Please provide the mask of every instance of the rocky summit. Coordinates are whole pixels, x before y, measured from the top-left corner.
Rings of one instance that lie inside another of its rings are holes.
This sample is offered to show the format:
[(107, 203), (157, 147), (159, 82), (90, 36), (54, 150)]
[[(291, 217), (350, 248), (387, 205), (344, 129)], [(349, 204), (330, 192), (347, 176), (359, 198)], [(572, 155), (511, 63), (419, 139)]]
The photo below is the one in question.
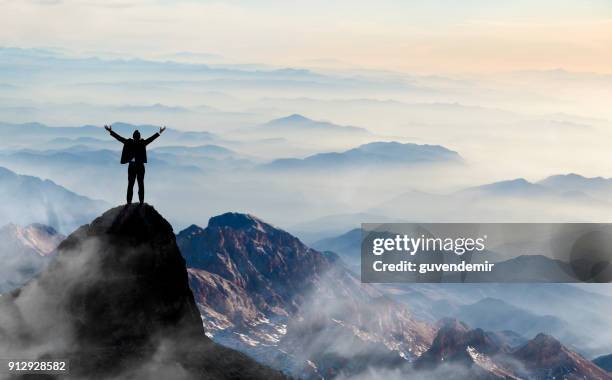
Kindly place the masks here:
[(157, 378), (190, 379), (266, 379), (284, 378), (282, 374), (259, 364), (244, 355), (216, 344), (206, 337), (200, 316), (190, 289), (184, 260), (179, 252), (171, 226), (153, 207), (146, 205), (130, 205), (109, 210), (90, 224), (81, 227), (60, 244), (57, 255), (40, 275), (19, 289), (1, 298), (0, 307), (0, 354), (4, 357), (35, 359), (68, 359), (70, 375), (76, 378), (127, 378), (134, 379)]

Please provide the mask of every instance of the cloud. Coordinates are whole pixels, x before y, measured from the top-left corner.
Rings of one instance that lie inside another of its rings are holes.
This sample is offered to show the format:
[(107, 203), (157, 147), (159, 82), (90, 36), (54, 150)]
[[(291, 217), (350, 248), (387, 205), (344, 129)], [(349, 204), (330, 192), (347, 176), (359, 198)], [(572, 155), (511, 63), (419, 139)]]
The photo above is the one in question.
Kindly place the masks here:
[(551, 11), (525, 3), (513, 5), (476, 1), (454, 5), (441, 1), (428, 5), (360, 1), (353, 4), (344, 1), (332, 4), (328, 2), (265, 2), (256, 4), (239, 1), (224, 3), (217, 2), (118, 0), (106, 1), (92, 0), (81, 2), (54, 0), (34, 0), (26, 2), (5, 1), (0, 19), (5, 28), (0, 44), (23, 46), (61, 45), (79, 52), (87, 51), (93, 46), (102, 50), (119, 50), (129, 55), (155, 56), (176, 51), (214, 51), (236, 62), (260, 62), (290, 65), (324, 57), (369, 67), (427, 71), (490, 71), (514, 69), (566, 67), (571, 69), (607, 71), (612, 61), (612, 52), (608, 50), (612, 26), (605, 18), (612, 8), (596, 2), (584, 3), (572, 2), (564, 7), (551, 6)]

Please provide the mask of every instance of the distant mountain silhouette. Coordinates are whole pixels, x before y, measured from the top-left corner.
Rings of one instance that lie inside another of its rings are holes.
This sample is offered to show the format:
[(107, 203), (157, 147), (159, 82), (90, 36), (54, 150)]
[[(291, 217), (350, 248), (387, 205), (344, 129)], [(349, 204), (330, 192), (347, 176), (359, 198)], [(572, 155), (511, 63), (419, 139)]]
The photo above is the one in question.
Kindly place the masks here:
[(332, 133), (358, 135), (369, 135), (370, 133), (367, 129), (358, 127), (337, 125), (326, 121), (316, 121), (298, 114), (292, 114), (292, 115), (270, 121), (257, 127), (258, 130), (268, 132), (278, 132), (282, 134), (290, 134), (298, 132), (307, 133), (315, 132), (322, 133)]
[(581, 175), (573, 173), (568, 174), (551, 176), (537, 182), (537, 184), (562, 192), (580, 192), (588, 194), (595, 197), (606, 197), (612, 195), (612, 179), (601, 177), (585, 177)]
[(470, 187), (450, 193), (442, 194), (411, 190), (364, 211), (371, 214), (400, 218), (410, 214), (410, 220), (424, 220), (454, 222), (523, 222), (527, 220), (534, 222), (549, 222), (553, 220), (576, 221), (576, 209), (591, 215), (601, 215), (602, 220), (605, 220), (606, 210), (612, 209), (612, 202), (608, 201), (610, 194), (603, 196), (594, 192), (562, 189), (531, 182), (523, 178), (517, 178)]
[[(397, 298), (406, 303), (433, 314), (434, 319), (449, 313), (439, 314), (442, 309), (456, 314), (461, 306), (473, 304), (484, 298), (494, 298), (538, 316), (552, 316), (563, 321), (567, 327), (563, 333), (551, 334), (573, 349), (589, 357), (595, 357), (612, 351), (612, 346), (608, 333), (609, 317), (612, 313), (612, 298), (589, 290), (601, 285), (577, 286), (573, 284), (557, 283), (493, 283), (477, 284), (393, 284), (392, 289)], [(507, 321), (498, 323), (501, 328), (507, 328), (513, 323), (510, 317)], [(486, 319), (486, 314), (476, 318)], [(520, 320), (523, 316), (519, 314), (516, 318)], [(533, 322), (526, 321), (526, 325)], [(445, 302), (452, 305), (443, 305)]]
[(612, 354), (609, 355), (601, 356), (593, 360), (593, 362), (601, 368), (609, 372), (612, 372)]
[(458, 377), (462, 379), (539, 379), (545, 380), (560, 379), (578, 379), (611, 380), (612, 376), (578, 354), (568, 349), (553, 337), (543, 334), (539, 334), (533, 339), (516, 348), (510, 346), (495, 334), (479, 329), (471, 329), (467, 324), (451, 319), (443, 322), (431, 347), (415, 363), (415, 368), (422, 370), (426, 369), (430, 370), (449, 364), (457, 364), (470, 371)]
[(392, 301), (375, 288), (367, 284), (361, 284), (358, 277), (348, 270), (336, 254), (319, 252), (306, 246), (296, 237), (253, 216), (236, 213), (227, 213), (211, 218), (206, 229), (193, 225), (177, 234), (177, 241), (189, 268), (190, 284), (208, 330), (215, 340), (244, 351), (262, 361), (300, 377), (311, 378), (333, 377), (341, 373), (356, 375), (370, 366), (395, 367), (402, 366), (428, 348), (433, 336), (432, 326), (413, 317), (405, 307)]
[[(359, 227), (364, 220), (373, 221), (379, 223), (397, 223), (405, 221), (405, 219), (384, 217), (382, 214), (360, 213), (349, 213), (345, 214), (333, 214), (305, 221), (291, 226), (291, 230), (304, 241), (312, 244), (319, 243), (324, 239), (333, 239), (345, 234), (349, 231)], [(320, 245), (316, 249), (325, 250), (330, 249)], [(360, 246), (360, 239), (355, 242)]]
[[(604, 204), (605, 198), (601, 199), (596, 197), (604, 194), (606, 186), (602, 185), (597, 179), (592, 179), (596, 184), (589, 183), (590, 179), (583, 178), (584, 182), (574, 179), (580, 176), (570, 175), (568, 176), (553, 176), (538, 182), (534, 183), (521, 178), (496, 182), (466, 189), (458, 192), (454, 195), (462, 197), (469, 197), (473, 199), (479, 199), (483, 197), (499, 198), (497, 197), (522, 199), (526, 200), (569, 201), (580, 202), (584, 204)], [(606, 196), (611, 195), (608, 192)]]
[[(59, 149), (35, 150), (22, 150), (0, 153), (0, 165), (18, 169), (36, 175), (43, 175), (50, 176), (62, 183), (70, 183), (74, 182), (79, 186), (79, 179), (94, 171), (98, 174), (95, 179), (106, 183), (116, 177), (116, 163), (121, 155), (116, 145), (108, 149), (100, 149), (95, 146), (87, 145), (72, 145)], [(192, 147), (174, 146), (156, 148), (149, 151), (148, 156), (149, 163), (156, 166), (156, 171), (162, 177), (167, 176), (184, 175), (191, 176), (201, 174), (204, 170), (208, 173), (215, 171), (234, 170), (238, 168), (251, 168), (255, 166), (248, 158), (216, 145), (207, 145)]]
[(337, 254), (346, 262), (352, 266), (358, 268), (360, 267), (360, 260), (362, 233), (361, 228), (355, 228), (341, 235), (334, 237), (322, 239), (312, 244), (313, 248), (323, 251), (331, 251)]
[(87, 146), (91, 149), (96, 147), (101, 148), (101, 147), (106, 148), (113, 147), (115, 146), (114, 142), (98, 138), (90, 137), (80, 137), (72, 138), (62, 137), (58, 137), (49, 141), (45, 144), (49, 149), (58, 148), (60, 149), (75, 146)]
[[(549, 315), (536, 315), (528, 311), (509, 304), (502, 300), (491, 298), (485, 298), (477, 302), (469, 305), (462, 305), (456, 310), (449, 310), (447, 317), (452, 316), (473, 326), (477, 326), (486, 330), (493, 331), (503, 331), (508, 330), (516, 332), (525, 337), (532, 337), (541, 332), (561, 337), (570, 332), (569, 326), (561, 319), (555, 316)], [(513, 318), (507, 318), (510, 314)]]
[(34, 223), (41, 223), (52, 227), (62, 232), (69, 232), (92, 219), (96, 215), (107, 207), (107, 202), (94, 200), (77, 194), (49, 180), (45, 180), (31, 176), (19, 175), (7, 169), (0, 167), (0, 220), (9, 221), (16, 224), (23, 225)]
[(70, 375), (79, 377), (109, 378), (260, 379), (283, 378), (279, 373), (258, 364), (244, 355), (215, 344), (207, 338), (189, 285), (185, 263), (179, 252), (170, 224), (149, 205), (133, 206), (111, 209), (90, 224), (81, 227), (60, 244), (57, 256), (44, 272), (20, 289), (0, 300), (0, 309), (4, 318), (0, 321), (0, 353), (5, 357), (70, 359)]
[(493, 183), (467, 189), (460, 192), (461, 195), (473, 195), (504, 196), (522, 197), (526, 196), (530, 197), (537, 196), (543, 196), (548, 195), (552, 192), (542, 185), (534, 184), (522, 178), (511, 180), (507, 180)]
[(216, 158), (228, 158), (237, 156), (237, 153), (222, 146), (210, 144), (194, 146), (164, 146), (155, 148), (151, 150), (152, 152), (163, 153), (169, 153), (183, 155), (198, 156)]
[(571, 275), (573, 271), (568, 263), (542, 255), (521, 255), (507, 260), (496, 263), (493, 271), (489, 272), (471, 272), (466, 277), (468, 281), (477, 282), (530, 283), (534, 283), (541, 282), (546, 283), (577, 282), (576, 278)]
[[(88, 125), (73, 127), (50, 127), (40, 123), (25, 123), (21, 124), (7, 123), (0, 122), (0, 138), (7, 144), (28, 144), (30, 147), (34, 144), (40, 145), (49, 142), (56, 143), (58, 138), (69, 139), (89, 138), (98, 139), (104, 135), (104, 130), (98, 126)], [(169, 128), (165, 133), (164, 137), (167, 144), (200, 144), (209, 143), (218, 137), (211, 133), (203, 131), (182, 131)], [(149, 125), (136, 125), (127, 123), (117, 122), (112, 124), (113, 130), (122, 135), (131, 135), (133, 131), (137, 129), (144, 135), (148, 136), (153, 134), (159, 130), (159, 126)]]
[(320, 153), (301, 159), (290, 158), (284, 159), (278, 159), (262, 166), (263, 169), (284, 170), (293, 169), (326, 170), (343, 168), (347, 169), (377, 166), (396, 166), (422, 164), (445, 163), (459, 163), (463, 161), (458, 153), (437, 145), (423, 145), (394, 142), (373, 142), (342, 152)]

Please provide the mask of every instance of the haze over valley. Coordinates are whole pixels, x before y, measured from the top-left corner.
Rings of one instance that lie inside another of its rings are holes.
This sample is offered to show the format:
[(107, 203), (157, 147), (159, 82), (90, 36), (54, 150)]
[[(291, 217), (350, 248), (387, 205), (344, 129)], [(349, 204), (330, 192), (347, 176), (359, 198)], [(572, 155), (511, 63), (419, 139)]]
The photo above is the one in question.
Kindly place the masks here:
[[(489, 259), (505, 271), (507, 284), (365, 284), (360, 281), (361, 224), (395, 222), (547, 222), (612, 222), (612, 57), (610, 49), (612, 6), (601, 0), (552, 2), (441, 1), (233, 2), (124, 0), (75, 2), (61, 1), (1, 1), (0, 66), (0, 268), (1, 351), (18, 344), (24, 355), (69, 354), (104, 343), (105, 355), (94, 356), (77, 370), (125, 353), (130, 359), (115, 379), (147, 378), (149, 374), (183, 379), (236, 375), (231, 366), (249, 378), (360, 379), (612, 379), (612, 286), (588, 283), (539, 283), (547, 269), (565, 271), (570, 265), (545, 238), (534, 243), (542, 255), (508, 257), (526, 246), (519, 233), (488, 249)], [(144, 139), (168, 127), (147, 149), (145, 205), (125, 207), (128, 165), (121, 165), (122, 147), (103, 126), (127, 138), (137, 129)], [(96, 332), (117, 330), (139, 349), (114, 350), (116, 335)], [(184, 319), (181, 331), (197, 349), (191, 350), (175, 333), (174, 317)], [(135, 316), (142, 324), (125, 321), (123, 314)], [(105, 318), (99, 307), (114, 311), (111, 319)], [(154, 334), (140, 326), (158, 325)], [(34, 331), (25, 341), (24, 328)]]

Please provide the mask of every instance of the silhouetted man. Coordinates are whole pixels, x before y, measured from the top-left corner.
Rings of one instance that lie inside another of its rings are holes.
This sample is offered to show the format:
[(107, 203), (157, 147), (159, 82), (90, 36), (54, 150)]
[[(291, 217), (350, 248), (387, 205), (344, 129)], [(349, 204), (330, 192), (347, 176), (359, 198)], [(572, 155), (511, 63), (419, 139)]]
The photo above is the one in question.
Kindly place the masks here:
[(121, 158), (121, 164), (129, 163), (128, 168), (127, 204), (131, 204), (133, 193), (134, 180), (138, 180), (138, 190), (139, 200), (141, 204), (144, 202), (144, 188), (145, 164), (147, 161), (146, 146), (157, 138), (165, 131), (166, 127), (161, 127), (159, 132), (148, 138), (143, 140), (138, 130), (134, 131), (132, 139), (127, 139), (119, 135), (113, 131), (111, 126), (105, 125), (105, 129), (110, 132), (112, 136), (123, 144), (123, 148)]

